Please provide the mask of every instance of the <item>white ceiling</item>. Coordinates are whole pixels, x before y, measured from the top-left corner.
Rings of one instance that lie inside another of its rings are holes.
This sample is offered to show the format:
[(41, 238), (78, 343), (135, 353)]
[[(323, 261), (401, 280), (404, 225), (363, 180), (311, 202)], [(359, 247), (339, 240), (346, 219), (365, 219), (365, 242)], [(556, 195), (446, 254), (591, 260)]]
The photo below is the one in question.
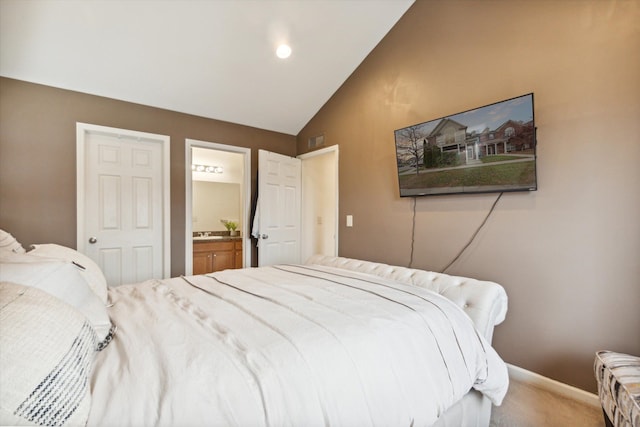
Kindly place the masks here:
[[(296, 135), (357, 67), (411, 5), (413, 0), (59, 0), (0, 0), (0, 75), (8, 77), (261, 128)], [(275, 57), (275, 49), (280, 42), (288, 42), (294, 51), (288, 60)]]

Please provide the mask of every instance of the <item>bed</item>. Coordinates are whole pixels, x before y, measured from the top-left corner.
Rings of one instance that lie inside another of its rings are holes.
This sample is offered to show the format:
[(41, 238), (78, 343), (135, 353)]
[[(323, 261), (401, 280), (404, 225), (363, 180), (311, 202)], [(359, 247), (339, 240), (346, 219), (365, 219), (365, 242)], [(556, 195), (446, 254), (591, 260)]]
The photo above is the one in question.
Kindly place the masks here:
[[(96, 265), (71, 249), (43, 244), (23, 254), (2, 254), (0, 321), (0, 424), (89, 425), (328, 426), (477, 426), (488, 425), (492, 403), (499, 406), (509, 385), (506, 366), (490, 345), (494, 327), (504, 319), (508, 302), (503, 288), (495, 283), (340, 257), (314, 256), (302, 265), (284, 265), (217, 272), (212, 274), (149, 281), (106, 289)], [(69, 302), (69, 288), (64, 295), (48, 288), (80, 287), (84, 281), (105, 309), (99, 316), (86, 295)], [(38, 280), (27, 277), (26, 271), (37, 271)]]

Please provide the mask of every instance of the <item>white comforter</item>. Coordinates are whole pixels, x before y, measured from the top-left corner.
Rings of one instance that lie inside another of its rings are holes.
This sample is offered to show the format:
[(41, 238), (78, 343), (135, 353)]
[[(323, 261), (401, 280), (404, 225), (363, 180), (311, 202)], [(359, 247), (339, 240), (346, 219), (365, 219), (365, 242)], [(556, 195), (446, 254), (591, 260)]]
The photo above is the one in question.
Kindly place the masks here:
[(119, 327), (114, 340), (98, 356), (92, 381), (93, 402), (88, 425), (263, 426), (376, 426), (429, 425), (473, 387), (487, 395), (496, 404), (500, 404), (508, 385), (506, 366), (487, 342), (475, 330), (467, 315), (447, 299), (429, 291), (346, 270), (314, 265), (269, 267), (239, 270), (117, 287), (110, 290), (112, 321)]

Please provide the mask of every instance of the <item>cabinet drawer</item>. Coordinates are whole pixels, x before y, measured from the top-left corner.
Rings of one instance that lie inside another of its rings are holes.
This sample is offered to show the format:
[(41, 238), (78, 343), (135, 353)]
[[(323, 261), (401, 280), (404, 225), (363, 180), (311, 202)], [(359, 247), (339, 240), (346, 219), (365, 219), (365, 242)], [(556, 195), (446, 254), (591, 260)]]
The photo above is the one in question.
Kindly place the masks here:
[(226, 241), (224, 242), (211, 242), (193, 243), (193, 250), (198, 252), (209, 251), (234, 251), (234, 242), (230, 241)]

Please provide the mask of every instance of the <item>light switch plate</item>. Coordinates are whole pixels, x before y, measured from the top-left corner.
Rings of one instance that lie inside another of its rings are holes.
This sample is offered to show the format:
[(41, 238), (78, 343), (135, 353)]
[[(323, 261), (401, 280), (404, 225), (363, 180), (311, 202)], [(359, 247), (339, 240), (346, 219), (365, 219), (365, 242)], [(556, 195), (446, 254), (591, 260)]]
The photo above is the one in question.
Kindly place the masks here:
[(346, 226), (349, 227), (353, 227), (353, 216), (351, 215), (347, 215), (346, 218)]

